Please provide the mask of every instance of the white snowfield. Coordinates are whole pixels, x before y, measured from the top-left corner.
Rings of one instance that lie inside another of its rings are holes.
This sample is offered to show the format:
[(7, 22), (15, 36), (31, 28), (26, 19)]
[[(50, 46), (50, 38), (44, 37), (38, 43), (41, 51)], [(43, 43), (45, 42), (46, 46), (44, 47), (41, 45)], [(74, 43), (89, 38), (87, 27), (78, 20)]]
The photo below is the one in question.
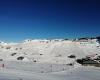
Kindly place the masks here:
[[(100, 68), (94, 67), (83, 67), (79, 64), (75, 62), (76, 59), (83, 58), (88, 55), (96, 54), (100, 55), (100, 44), (94, 40), (93, 40), (86, 42), (72, 41), (68, 40), (56, 39), (54, 40), (25, 40), (24, 42), (18, 43), (7, 43), (1, 42), (0, 45), (0, 80), (100, 80)], [(75, 58), (69, 58), (70, 55), (74, 55), (77, 57)], [(67, 65), (73, 62), (74, 66)], [(4, 67), (3, 65), (4, 63)]]

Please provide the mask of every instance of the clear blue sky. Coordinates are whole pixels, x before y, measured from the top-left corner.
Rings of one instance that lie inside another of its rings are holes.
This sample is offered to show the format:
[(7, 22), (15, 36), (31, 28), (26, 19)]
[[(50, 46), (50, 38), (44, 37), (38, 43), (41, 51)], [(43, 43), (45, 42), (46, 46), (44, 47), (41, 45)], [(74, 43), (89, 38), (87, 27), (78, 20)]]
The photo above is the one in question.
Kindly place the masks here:
[(100, 35), (100, 1), (98, 0), (0, 0), (0, 40), (9, 41), (18, 41), (23, 40), (29, 38), (68, 38), (72, 38), (86, 36), (93, 36)]

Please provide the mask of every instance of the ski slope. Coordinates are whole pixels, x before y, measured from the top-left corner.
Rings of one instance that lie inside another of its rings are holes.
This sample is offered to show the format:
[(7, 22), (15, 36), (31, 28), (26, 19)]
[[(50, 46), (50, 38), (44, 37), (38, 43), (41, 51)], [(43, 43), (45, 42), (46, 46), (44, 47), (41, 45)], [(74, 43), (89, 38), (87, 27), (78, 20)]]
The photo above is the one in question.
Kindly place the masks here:
[(61, 72), (47, 73), (41, 73), (43, 74), (39, 73), (36, 73), (28, 71), (15, 70), (7, 69), (0, 69), (0, 80), (100, 80), (100, 68), (88, 67), (79, 67), (81, 68), (77, 68), (73, 70), (69, 70)]
[[(82, 66), (75, 62), (76, 59), (83, 58), (88, 55), (95, 54), (96, 54), (100, 55), (100, 44), (94, 40), (89, 42), (83, 42), (67, 40), (25, 40), (24, 42), (16, 43), (3, 43), (5, 42), (0, 43), (0, 60), (3, 60), (1, 61), (0, 62), (0, 80), (67, 80), (65, 79), (70, 80), (100, 80), (100, 78), (98, 77), (100, 73), (100, 71), (96, 71), (99, 69), (97, 68), (91, 67), (85, 68), (87, 67), (80, 67)], [(75, 58), (69, 58), (70, 55), (74, 55), (77, 57)], [(74, 66), (67, 65), (71, 63), (74, 63)], [(18, 60), (19, 57), (23, 57), (23, 59), (22, 60)], [(4, 64), (4, 68), (2, 68), (2, 64)], [(90, 71), (87, 71), (88, 70)]]

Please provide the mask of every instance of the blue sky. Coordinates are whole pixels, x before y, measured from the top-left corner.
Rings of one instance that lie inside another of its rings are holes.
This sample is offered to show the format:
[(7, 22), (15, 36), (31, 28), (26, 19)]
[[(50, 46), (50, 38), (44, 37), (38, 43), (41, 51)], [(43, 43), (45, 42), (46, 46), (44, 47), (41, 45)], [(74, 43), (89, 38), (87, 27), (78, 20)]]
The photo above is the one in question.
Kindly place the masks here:
[(89, 36), (96, 36), (100, 35), (100, 1), (98, 0), (0, 0), (0, 40), (7, 41), (20, 41), (29, 38), (34, 38), (32, 39), (38, 38), (42, 39), (47, 38), (51, 39), (52, 38), (71, 38)]

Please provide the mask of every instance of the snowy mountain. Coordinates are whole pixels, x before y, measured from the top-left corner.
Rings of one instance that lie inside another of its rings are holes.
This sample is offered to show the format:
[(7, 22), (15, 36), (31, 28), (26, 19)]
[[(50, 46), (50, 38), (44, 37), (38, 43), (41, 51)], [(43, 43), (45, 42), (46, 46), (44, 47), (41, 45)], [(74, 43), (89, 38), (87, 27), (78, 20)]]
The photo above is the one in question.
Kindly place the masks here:
[(73, 59), (68, 58), (69, 55), (75, 55), (77, 59), (78, 58), (81, 58), (86, 56), (87, 55), (92, 54), (96, 53), (94, 54), (99, 54), (100, 52), (99, 48), (100, 50), (99, 44), (96, 39), (88, 40), (89, 41), (84, 41), (84, 38), (83, 40), (75, 41), (67, 40), (59, 39), (49, 40), (43, 39), (45, 40), (39, 40), (35, 39), (35, 40), (28, 39), (23, 42), (21, 43), (7, 43), (1, 42), (0, 51), (0, 57), (5, 61), (20, 61), (16, 58), (21, 57), (23, 57), (23, 60), (21, 61), (33, 61), (33, 62), (35, 61), (39, 63), (49, 62), (54, 63), (68, 63)]
[(0, 45), (6, 45), (8, 44), (2, 41), (0, 41)]
[[(91, 73), (96, 73), (97, 67), (94, 71), (94, 68), (88, 67), (90, 68), (85, 68), (76, 62), (76, 59), (80, 59), (90, 55), (98, 54), (96, 55), (100, 56), (100, 45), (97, 39), (89, 39), (81, 38), (83, 39), (72, 40), (54, 39), (53, 40), (43, 39), (33, 39), (35, 40), (27, 39), (20, 43), (7, 43), (1, 42), (0, 45), (0, 80), (38, 80), (67, 80), (65, 79), (72, 80), (78, 80), (76, 79), (83, 80), (95, 80), (91, 77), (94, 75), (95, 79), (96, 80), (99, 80), (100, 78), (98, 77), (96, 78), (94, 74)], [(85, 74), (89, 75), (87, 78)], [(85, 72), (88, 70), (89, 70), (89, 72)], [(85, 78), (83, 77), (84, 75), (85, 77)], [(61, 77), (58, 76), (60, 75)], [(99, 71), (98, 73), (100, 73)], [(99, 74), (98, 75), (99, 77)], [(66, 75), (68, 76), (65, 76)], [(77, 78), (74, 78), (75, 77)]]

